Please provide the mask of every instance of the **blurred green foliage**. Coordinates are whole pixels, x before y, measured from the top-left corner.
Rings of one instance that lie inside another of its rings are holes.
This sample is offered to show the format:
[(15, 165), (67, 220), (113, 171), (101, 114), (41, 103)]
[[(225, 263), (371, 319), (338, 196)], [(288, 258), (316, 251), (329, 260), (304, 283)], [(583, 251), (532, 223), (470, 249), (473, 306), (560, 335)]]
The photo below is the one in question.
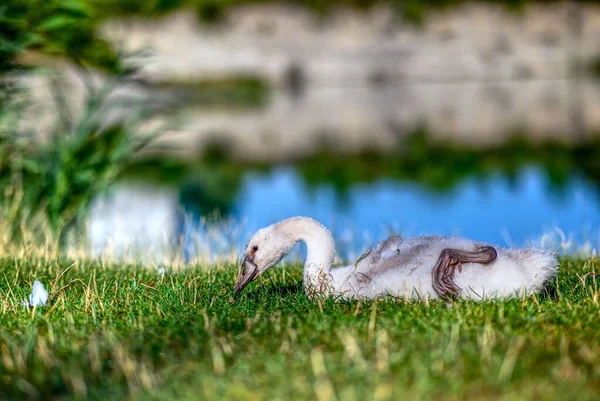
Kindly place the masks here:
[(82, 218), (92, 200), (112, 183), (135, 154), (151, 141), (156, 135), (139, 135), (136, 131), (137, 114), (133, 113), (130, 119), (114, 124), (105, 123), (108, 112), (105, 100), (113, 88), (119, 86), (129, 73), (125, 72), (114, 76), (100, 87), (88, 86), (88, 94), (82, 111), (76, 118), (61, 101), (56, 101), (58, 119), (49, 133), (27, 132), (18, 123), (23, 117), (27, 104), (27, 96), (12, 95), (0, 113), (0, 193), (5, 195), (3, 206), (12, 208), (13, 235), (17, 236), (20, 226), (41, 213), (45, 216), (52, 230), (61, 233), (60, 238)]
[[(200, 20), (207, 22), (216, 22), (222, 20), (226, 15), (228, 11), (236, 7), (245, 5), (270, 3), (297, 6), (305, 8), (319, 15), (325, 15), (339, 7), (348, 7), (360, 10), (367, 10), (378, 5), (387, 5), (392, 7), (403, 20), (413, 23), (422, 23), (429, 11), (458, 6), (467, 2), (476, 2), (497, 4), (511, 10), (517, 10), (533, 0), (93, 0), (92, 4), (94, 4), (111, 16), (117, 14), (151, 16), (161, 15), (183, 7), (195, 10)], [(595, 0), (575, 0), (575, 2), (595, 2)]]
[(230, 110), (238, 108), (263, 107), (269, 102), (270, 88), (267, 81), (258, 77), (247, 75), (232, 75), (218, 79), (190, 80), (161, 82), (149, 85), (153, 89), (169, 93), (171, 97), (175, 99), (175, 109), (180, 110), (181, 105), (194, 105), (194, 107), (213, 108), (226, 108)]
[(312, 186), (329, 183), (340, 193), (345, 193), (355, 184), (375, 181), (383, 178), (415, 182), (430, 190), (440, 192), (450, 190), (465, 180), (473, 178), (483, 179), (498, 174), (511, 181), (515, 180), (519, 173), (528, 166), (538, 166), (545, 172), (552, 187), (558, 190), (567, 185), (574, 174), (582, 175), (594, 183), (600, 192), (600, 140), (596, 134), (590, 140), (574, 145), (552, 141), (533, 144), (525, 133), (515, 133), (511, 139), (493, 147), (479, 149), (450, 141), (433, 141), (425, 129), (417, 129), (399, 144), (397, 151), (384, 155), (374, 152), (363, 152), (348, 158), (325, 149), (309, 161), (299, 164), (298, 168), (307, 183)]
[(119, 59), (109, 44), (96, 35), (96, 26), (100, 22), (98, 9), (83, 0), (3, 0), (0, 4), (0, 73), (6, 72), (18, 67), (18, 58), (26, 50), (36, 50), (49, 55), (64, 56), (81, 63), (85, 63), (111, 70), (116, 69)]
[(591, 71), (595, 76), (600, 77), (600, 56), (599, 54), (592, 62), (590, 68)]

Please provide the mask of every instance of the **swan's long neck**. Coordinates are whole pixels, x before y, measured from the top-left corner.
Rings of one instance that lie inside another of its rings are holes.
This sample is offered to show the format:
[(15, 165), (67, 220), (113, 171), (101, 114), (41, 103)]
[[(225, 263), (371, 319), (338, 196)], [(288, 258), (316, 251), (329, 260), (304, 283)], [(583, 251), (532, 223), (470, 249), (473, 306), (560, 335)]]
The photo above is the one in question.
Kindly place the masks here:
[(281, 229), (285, 230), (290, 237), (297, 241), (301, 241), (305, 242), (307, 250), (303, 276), (305, 289), (308, 293), (315, 292), (319, 294), (324, 294), (329, 291), (331, 283), (331, 276), (329, 273), (334, 262), (335, 256), (335, 244), (332, 236), (328, 230), (320, 223), (312, 219), (304, 217), (297, 217), (288, 219), (281, 223)]

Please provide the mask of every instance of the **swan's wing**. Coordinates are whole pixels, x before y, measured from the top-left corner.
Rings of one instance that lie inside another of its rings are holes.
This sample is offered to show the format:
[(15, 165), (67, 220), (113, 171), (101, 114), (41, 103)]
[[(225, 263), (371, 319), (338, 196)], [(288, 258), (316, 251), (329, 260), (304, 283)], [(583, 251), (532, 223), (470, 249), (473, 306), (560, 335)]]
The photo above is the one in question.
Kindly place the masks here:
[(366, 263), (369, 264), (375, 263), (383, 257), (384, 258), (396, 253), (399, 245), (402, 241), (401, 236), (396, 234), (389, 237), (385, 240), (378, 243), (373, 247), (360, 256), (355, 263), (355, 266)]
[(406, 263), (411, 257), (410, 253), (401, 251), (402, 239), (400, 235), (392, 235), (385, 240), (380, 242), (357, 259), (354, 265), (355, 272), (360, 275), (364, 275), (370, 278), (374, 275)]

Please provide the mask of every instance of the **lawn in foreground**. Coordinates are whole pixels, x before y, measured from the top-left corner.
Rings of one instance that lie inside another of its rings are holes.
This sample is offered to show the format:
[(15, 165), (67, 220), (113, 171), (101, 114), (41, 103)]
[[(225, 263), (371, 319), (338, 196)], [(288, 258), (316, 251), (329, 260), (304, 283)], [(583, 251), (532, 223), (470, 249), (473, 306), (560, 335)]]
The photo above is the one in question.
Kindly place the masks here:
[[(237, 267), (195, 267), (180, 273), (161, 273), (138, 266), (114, 266), (91, 262), (8, 259), (0, 259), (0, 399), (85, 399), (230, 400), (390, 400), (425, 399), (446, 400), (597, 399), (600, 393), (600, 313), (598, 279), (588, 273), (599, 270), (599, 260), (561, 260), (562, 272), (542, 295), (507, 301), (457, 302), (310, 302), (301, 291), (301, 269), (297, 267), (274, 269), (249, 287), (234, 304), (230, 300)], [(51, 292), (47, 307), (27, 311), (20, 302), (28, 297), (33, 279), (40, 279)]]

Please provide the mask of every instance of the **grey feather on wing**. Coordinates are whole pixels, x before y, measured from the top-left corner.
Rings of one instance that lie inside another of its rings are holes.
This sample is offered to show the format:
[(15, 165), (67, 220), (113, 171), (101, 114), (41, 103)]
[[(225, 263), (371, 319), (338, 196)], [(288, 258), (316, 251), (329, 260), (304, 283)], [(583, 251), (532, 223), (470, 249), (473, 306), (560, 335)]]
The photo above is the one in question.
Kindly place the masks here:
[(399, 234), (396, 234), (389, 237), (385, 240), (380, 242), (360, 256), (354, 264), (355, 269), (359, 270), (363, 270), (364, 267), (367, 271), (372, 266), (378, 263), (382, 259), (383, 253), (387, 251), (392, 247), (397, 250), (397, 245), (403, 240)]

